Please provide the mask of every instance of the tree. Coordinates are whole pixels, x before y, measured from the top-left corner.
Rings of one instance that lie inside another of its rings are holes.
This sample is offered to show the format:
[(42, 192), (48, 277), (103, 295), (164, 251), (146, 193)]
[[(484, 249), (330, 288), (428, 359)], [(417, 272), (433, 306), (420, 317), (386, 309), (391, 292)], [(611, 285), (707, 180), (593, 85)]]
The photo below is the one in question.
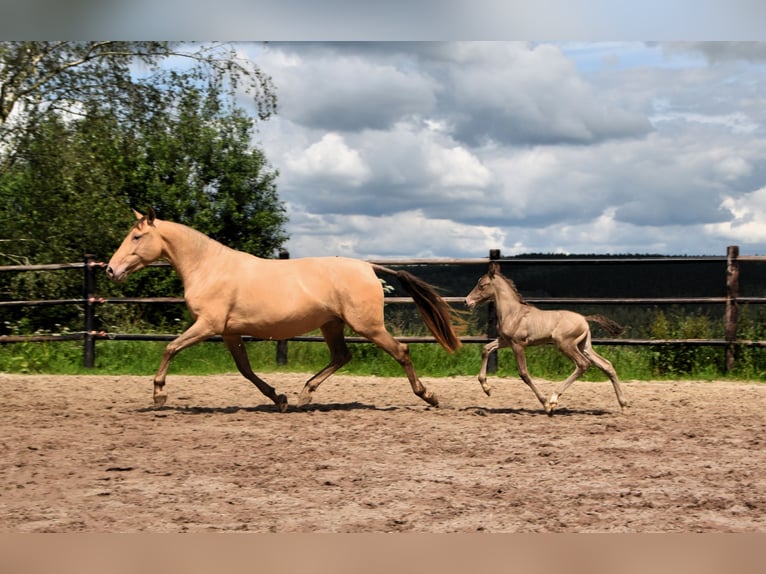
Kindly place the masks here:
[(275, 182), (276, 172), (270, 171), (263, 153), (250, 147), (249, 136), (253, 128), (253, 120), (239, 109), (222, 105), (216, 94), (188, 86), (172, 105), (153, 112), (148, 129), (138, 133), (140, 139), (132, 144), (140, 153), (126, 174), (133, 179), (126, 184), (126, 195), (131, 205), (154, 207), (160, 217), (188, 224), (229, 246), (261, 256), (268, 256), (274, 253), (286, 239), (280, 228), (285, 221), (284, 210), (277, 196)]
[[(270, 167), (263, 153), (249, 143), (255, 120), (235, 105), (235, 75), (224, 81), (225, 62), (217, 62), (214, 72), (161, 70), (138, 81), (130, 71), (109, 69), (109, 58), (115, 58), (115, 68), (129, 67), (129, 57), (102, 55), (102, 63), (83, 63), (79, 73), (61, 63), (57, 68), (59, 75), (34, 89), (22, 89), (21, 75), (32, 76), (24, 65), (17, 75), (8, 70), (8, 44), (0, 44), (0, 77), (13, 78), (11, 87), (1, 86), (4, 102), (16, 101), (16, 109), (6, 113), (0, 129), (9, 145), (0, 150), (0, 233), (0, 264), (24, 262), (45, 263), (81, 260), (86, 251), (106, 260), (133, 223), (131, 207), (142, 209), (152, 205), (162, 218), (186, 223), (233, 247), (266, 257), (272, 256), (287, 238), (283, 228), (287, 218), (276, 189), (277, 172)], [(79, 295), (82, 279), (75, 274), (27, 273), (0, 279), (0, 289), (7, 298), (58, 298)], [(110, 295), (140, 295), (180, 294), (180, 285), (172, 274), (148, 272), (122, 286), (101, 285)], [(53, 321), (78, 328), (77, 312), (50, 309), (36, 315), (30, 327), (49, 327)], [(266, 97), (261, 108), (261, 118), (274, 111), (273, 91), (268, 83), (258, 97)], [(91, 87), (98, 78), (106, 88), (100, 93)], [(148, 50), (155, 45), (131, 44), (132, 49)], [(156, 325), (162, 313), (152, 312), (147, 315)], [(167, 320), (179, 317), (177, 312), (169, 312)], [(12, 319), (17, 320), (25, 313), (20, 310)], [(26, 66), (30, 59), (28, 50), (23, 60)]]
[[(169, 93), (173, 97), (190, 82), (207, 82), (218, 91), (225, 89), (232, 93), (240, 88), (253, 97), (261, 121), (266, 119), (276, 110), (276, 96), (270, 78), (249, 60), (239, 57), (235, 48), (221, 44), (183, 44), (164, 42), (80, 42), (59, 41), (55, 42), (0, 42), (0, 169), (13, 162), (15, 143), (35, 129), (41, 118), (63, 113), (78, 115), (89, 102), (109, 102), (116, 111), (134, 111), (139, 107), (150, 108)], [(171, 60), (192, 64), (181, 71), (160, 65)]]

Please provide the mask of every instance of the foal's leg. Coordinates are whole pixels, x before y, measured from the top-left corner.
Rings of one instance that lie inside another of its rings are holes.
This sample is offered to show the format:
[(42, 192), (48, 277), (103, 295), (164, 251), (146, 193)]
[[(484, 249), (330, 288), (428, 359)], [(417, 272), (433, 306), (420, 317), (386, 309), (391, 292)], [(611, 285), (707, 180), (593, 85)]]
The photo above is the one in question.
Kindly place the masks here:
[(608, 376), (613, 385), (617, 398), (623, 412), (629, 405), (628, 401), (625, 399), (620, 386), (617, 374), (611, 362), (599, 354), (591, 347), (583, 348), (583, 353), (601, 370)]
[(312, 398), (312, 394), (321, 383), (345, 364), (349, 362), (351, 358), (351, 354), (345, 341), (344, 332), (344, 322), (340, 320), (334, 320), (327, 323), (320, 328), (331, 353), (331, 360), (329, 364), (309, 379), (304, 386), (298, 398), (298, 406), (301, 407), (311, 402)]
[(549, 413), (545, 397), (542, 394), (534, 384), (530, 376), (528, 371), (524, 345), (517, 343), (511, 343), (517, 365), (518, 372), (523, 381), (530, 387), (540, 402)]
[(558, 404), (559, 396), (590, 367), (591, 361), (580, 349), (579, 342), (572, 341), (571, 343), (560, 343), (558, 347), (561, 352), (573, 361), (575, 365), (575, 369), (572, 374), (555, 389), (545, 405), (546, 411), (550, 415)]
[(198, 318), (187, 330), (178, 337), (169, 343), (164, 350), (160, 366), (154, 378), (154, 392), (153, 396), (155, 407), (160, 407), (164, 405), (167, 399), (167, 394), (164, 389), (167, 372), (171, 361), (176, 354), (183, 349), (193, 345), (214, 335), (215, 333), (210, 327), (207, 321)]
[(508, 343), (503, 339), (498, 338), (484, 346), (482, 352), (482, 360), (479, 374), (478, 375), (478, 380), (487, 397), (491, 395), (491, 387), (486, 384), (487, 377), (486, 374), (489, 357), (491, 353), (502, 347), (507, 347)]
[(240, 373), (254, 384), (261, 392), (275, 403), (281, 412), (286, 412), (288, 404), (287, 397), (283, 394), (277, 394), (274, 388), (269, 385), (255, 374), (252, 369), (248, 358), (246, 349), (240, 336), (223, 336), (228, 349), (231, 354)]

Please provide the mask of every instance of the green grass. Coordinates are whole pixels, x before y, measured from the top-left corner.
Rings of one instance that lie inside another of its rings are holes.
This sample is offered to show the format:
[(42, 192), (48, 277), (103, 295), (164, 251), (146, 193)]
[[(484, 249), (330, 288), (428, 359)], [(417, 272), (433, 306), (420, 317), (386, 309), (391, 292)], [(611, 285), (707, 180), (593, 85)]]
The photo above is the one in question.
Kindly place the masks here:
[[(165, 343), (133, 341), (97, 341), (95, 369), (86, 369), (83, 365), (82, 343), (64, 341), (48, 343), (14, 343), (0, 346), (0, 372), (17, 373), (74, 374), (113, 374), (152, 375), (157, 369)], [(614, 364), (621, 379), (689, 379), (708, 380), (716, 378), (762, 380), (766, 379), (766, 353), (761, 349), (744, 349), (739, 356), (736, 369), (729, 374), (723, 374), (723, 349), (706, 347), (691, 348), (657, 347), (598, 346), (598, 351)], [(449, 354), (435, 344), (410, 344), (412, 358), (419, 375), (432, 377), (475, 376), (478, 372), (481, 360), (481, 344), (466, 344), (454, 354)], [(326, 365), (330, 356), (325, 345), (305, 342), (289, 342), (288, 347), (288, 365), (279, 367), (276, 362), (276, 342), (247, 342), (248, 353), (255, 372), (316, 372)], [(204, 375), (237, 372), (233, 361), (222, 343), (209, 342), (194, 346), (179, 353), (171, 364), (169, 374)], [(402, 369), (393, 359), (372, 344), (356, 343), (350, 345), (354, 359), (339, 372), (354, 375), (402, 376)], [(528, 367), (532, 377), (554, 380), (564, 379), (572, 370), (572, 363), (553, 347), (536, 347), (527, 349)], [(497, 377), (517, 377), (515, 362), (510, 349), (501, 349)], [(592, 368), (583, 376), (584, 380), (607, 380), (599, 370)]]

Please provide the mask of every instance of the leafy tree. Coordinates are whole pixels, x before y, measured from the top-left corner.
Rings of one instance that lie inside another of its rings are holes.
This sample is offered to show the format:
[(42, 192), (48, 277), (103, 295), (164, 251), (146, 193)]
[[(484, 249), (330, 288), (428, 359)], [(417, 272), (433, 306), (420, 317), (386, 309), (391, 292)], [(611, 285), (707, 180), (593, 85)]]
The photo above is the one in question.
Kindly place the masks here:
[[(206, 82), (218, 92), (227, 91), (231, 94), (240, 89), (253, 96), (261, 121), (266, 119), (276, 110), (276, 97), (270, 78), (249, 60), (239, 57), (235, 48), (221, 44), (183, 44), (164, 42), (122, 42), (21, 41), (0, 43), (0, 168), (6, 168), (15, 158), (13, 151), (16, 142), (35, 130), (42, 118), (63, 114), (79, 115), (89, 102), (107, 103), (125, 120), (141, 109), (149, 110), (162, 103), (164, 97), (174, 98), (192, 82)], [(186, 66), (181, 70), (164, 66), (171, 59)]]
[[(276, 171), (270, 168), (262, 152), (249, 143), (255, 120), (234, 104), (239, 78), (248, 77), (250, 91), (256, 93), (261, 119), (273, 112), (275, 100), (270, 82), (252, 66), (211, 55), (207, 47), (183, 56), (196, 64), (181, 71), (159, 67), (160, 60), (175, 53), (164, 43), (0, 43), (0, 95), (3, 111), (0, 117), (0, 210), (0, 264), (27, 262), (45, 263), (81, 260), (86, 251), (107, 260), (134, 221), (130, 206), (141, 210), (153, 205), (160, 217), (186, 223), (233, 247), (270, 257), (286, 239), (283, 227), (287, 217), (276, 191)], [(81, 277), (74, 273), (23, 273), (10, 277), (0, 275), (0, 289), (4, 297), (21, 299), (75, 297), (81, 292)], [(100, 284), (104, 294), (147, 295), (181, 294), (177, 279), (165, 270), (149, 270), (138, 280), (119, 286)], [(57, 322), (78, 330), (78, 311), (47, 308), (30, 311), (16, 310), (10, 322), (28, 318), (31, 328), (49, 328)], [(178, 319), (180, 312), (139, 311), (151, 321)], [(137, 61), (154, 66), (140, 80), (130, 66)], [(32, 53), (45, 63), (31, 72)], [(44, 60), (58, 54), (57, 64)], [(142, 319), (121, 315), (127, 321)]]

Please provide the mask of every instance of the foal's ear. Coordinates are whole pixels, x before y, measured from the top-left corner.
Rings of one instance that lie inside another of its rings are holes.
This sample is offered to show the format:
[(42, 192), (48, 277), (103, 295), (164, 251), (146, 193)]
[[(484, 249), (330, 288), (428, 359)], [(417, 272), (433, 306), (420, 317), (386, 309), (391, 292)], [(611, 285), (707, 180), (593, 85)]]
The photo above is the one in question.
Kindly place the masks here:
[(144, 218), (144, 215), (139, 212), (135, 209), (133, 209), (133, 211), (137, 220), (140, 220)]
[(488, 274), (490, 278), (494, 277), (495, 274), (499, 274), (500, 272), (500, 267), (498, 263), (494, 262), (490, 262), (489, 265), (489, 270)]

